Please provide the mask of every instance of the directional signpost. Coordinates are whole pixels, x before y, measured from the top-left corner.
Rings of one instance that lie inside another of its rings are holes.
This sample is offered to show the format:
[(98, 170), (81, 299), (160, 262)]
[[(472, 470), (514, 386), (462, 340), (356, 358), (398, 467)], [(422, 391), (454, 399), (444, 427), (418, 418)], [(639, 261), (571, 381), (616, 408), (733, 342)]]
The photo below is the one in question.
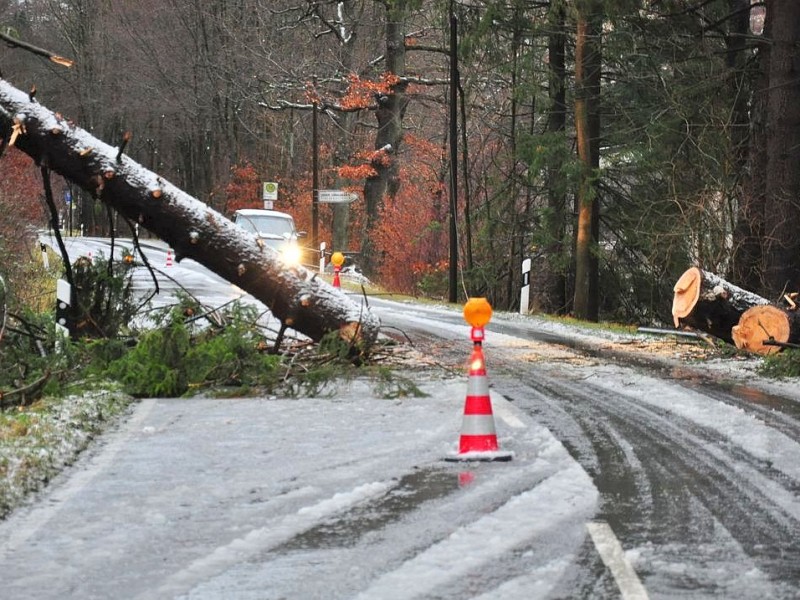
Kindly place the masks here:
[(358, 193), (330, 189), (332, 190), (318, 190), (318, 203), (337, 204), (341, 204), (352, 203), (358, 199)]

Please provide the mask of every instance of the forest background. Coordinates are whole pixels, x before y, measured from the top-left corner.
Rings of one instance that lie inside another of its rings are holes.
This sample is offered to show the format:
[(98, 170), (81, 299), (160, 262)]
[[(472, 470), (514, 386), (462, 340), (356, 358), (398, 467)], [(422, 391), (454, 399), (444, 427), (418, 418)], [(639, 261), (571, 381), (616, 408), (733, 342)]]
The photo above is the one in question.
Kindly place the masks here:
[[(800, 4), (794, 0), (458, 0), (136, 0), (0, 0), (0, 32), (75, 60), (69, 70), (12, 47), (0, 50), (0, 73), (17, 87), (37, 90), (37, 99), (112, 145), (121, 143), (126, 130), (133, 134), (125, 152), (222, 213), (261, 205), (261, 183), (279, 181), (277, 209), (293, 213), (301, 229), (312, 231), (312, 189), (341, 189), (359, 193), (353, 205), (319, 205), (318, 240), (351, 253), (367, 274), (391, 290), (445, 299), (456, 266), (460, 296), (486, 296), (497, 309), (518, 309), (522, 261), (531, 258), (531, 309), (598, 320), (669, 322), (673, 284), (685, 269), (695, 264), (773, 300), (800, 286)], [(42, 184), (28, 158), (11, 148), (0, 161), (0, 264), (11, 284), (24, 282), (23, 255), (34, 256), (39, 247), (26, 226), (44, 224)], [(107, 235), (111, 224), (99, 201), (61, 181), (59, 197), (66, 224), (69, 211), (87, 234)], [(457, 99), (457, 156), (451, 158), (450, 99)], [(458, 24), (457, 62), (451, 59), (452, 24)], [(458, 86), (451, 89), (451, 67), (458, 66)]]

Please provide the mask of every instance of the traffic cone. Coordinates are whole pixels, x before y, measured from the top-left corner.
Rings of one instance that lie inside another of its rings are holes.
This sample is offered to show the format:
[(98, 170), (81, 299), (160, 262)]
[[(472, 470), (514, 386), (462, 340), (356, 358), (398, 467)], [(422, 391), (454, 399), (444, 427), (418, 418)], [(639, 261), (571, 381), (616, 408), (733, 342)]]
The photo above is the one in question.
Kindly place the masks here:
[(464, 410), (458, 453), (445, 460), (485, 461), (507, 461), (512, 459), (514, 453), (499, 451), (485, 365), (481, 343), (475, 343), (470, 359), (468, 387)]
[(173, 266), (173, 259), (171, 251), (171, 249), (168, 249), (166, 259), (166, 267), (170, 267)]

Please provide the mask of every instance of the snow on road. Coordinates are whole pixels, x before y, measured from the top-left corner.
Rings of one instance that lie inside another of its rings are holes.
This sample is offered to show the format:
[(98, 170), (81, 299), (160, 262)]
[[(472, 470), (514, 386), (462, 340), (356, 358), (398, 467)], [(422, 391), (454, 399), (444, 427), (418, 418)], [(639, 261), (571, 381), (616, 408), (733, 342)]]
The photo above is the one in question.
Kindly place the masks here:
[[(429, 379), (426, 371), (408, 373), (429, 397), (381, 400), (367, 381), (356, 381), (325, 398), (220, 400), (204, 398), (144, 401), (124, 424), (57, 481), (36, 505), (18, 511), (0, 525), (0, 586), (9, 598), (312, 598), (533, 598), (568, 595), (568, 582), (590, 545), (614, 574), (619, 588), (606, 593), (627, 598), (647, 597), (628, 560), (650, 570), (650, 581), (662, 582), (675, 570), (693, 573), (693, 558), (665, 554), (668, 548), (646, 545), (623, 551), (607, 524), (595, 522), (600, 496), (590, 477), (543, 425), (492, 390), (500, 446), (515, 453), (511, 463), (452, 464), (443, 461), (457, 446), (467, 378)], [(673, 414), (712, 431), (794, 480), (800, 480), (798, 441), (740, 409), (634, 370), (583, 361), (578, 375), (601, 389)], [(513, 315), (497, 315), (488, 329), (485, 347), (490, 381), (494, 348), (567, 364), (575, 357), (567, 348), (528, 341), (508, 333), (509, 326), (576, 335), (558, 324), (525, 320)], [(467, 358), (469, 329), (457, 311), (438, 307), (412, 308), (376, 299), (371, 306), (380, 315), (398, 317), (454, 343), (453, 352)], [(193, 264), (170, 271), (204, 292), (212, 305), (222, 304), (236, 289)], [(800, 519), (798, 496), (779, 488), (745, 464), (747, 480), (759, 483), (792, 519)], [(742, 565), (742, 579), (728, 583), (752, 596), (772, 583), (750, 562)], [(763, 384), (800, 400), (796, 386), (772, 383)], [(713, 568), (714, 548), (700, 549), (700, 554)], [(715, 548), (736, 548), (736, 539), (715, 542)], [(729, 463), (723, 447), (706, 449)], [(751, 369), (742, 376), (756, 386)]]
[[(457, 380), (420, 382), (430, 397), (398, 400), (376, 399), (368, 383), (356, 381), (329, 398), (281, 399), (184, 399), (144, 401), (124, 424), (62, 476), (34, 506), (18, 510), (0, 525), (0, 575), (4, 598), (187, 598), (347, 598), (364, 591), (364, 597), (422, 597), (484, 566), (491, 573), (513, 548), (524, 548), (523, 569), (499, 585), (540, 590), (555, 585), (586, 537), (585, 525), (596, 509), (597, 493), (587, 476), (547, 431), (519, 414), (514, 428), (497, 418), (502, 441), (516, 453), (513, 463), (455, 464), (442, 461), (457, 445), (466, 382)], [(326, 528), (338, 529), (351, 543), (322, 542)], [(284, 549), (301, 538), (306, 539), (290, 553)]]

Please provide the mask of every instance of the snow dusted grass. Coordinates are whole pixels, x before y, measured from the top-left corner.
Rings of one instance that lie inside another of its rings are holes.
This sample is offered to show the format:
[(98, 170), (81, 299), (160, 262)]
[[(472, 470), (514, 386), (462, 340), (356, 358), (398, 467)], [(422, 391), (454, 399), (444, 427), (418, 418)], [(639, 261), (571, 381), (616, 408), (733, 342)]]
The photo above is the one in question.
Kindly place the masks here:
[(78, 396), (43, 399), (28, 407), (13, 409), (0, 413), (0, 518), (4, 518), (13, 509), (23, 503), (28, 495), (40, 489), (56, 474), (67, 465), (71, 464), (92, 439), (123, 413), (133, 400), (120, 392), (102, 391), (90, 391)]

